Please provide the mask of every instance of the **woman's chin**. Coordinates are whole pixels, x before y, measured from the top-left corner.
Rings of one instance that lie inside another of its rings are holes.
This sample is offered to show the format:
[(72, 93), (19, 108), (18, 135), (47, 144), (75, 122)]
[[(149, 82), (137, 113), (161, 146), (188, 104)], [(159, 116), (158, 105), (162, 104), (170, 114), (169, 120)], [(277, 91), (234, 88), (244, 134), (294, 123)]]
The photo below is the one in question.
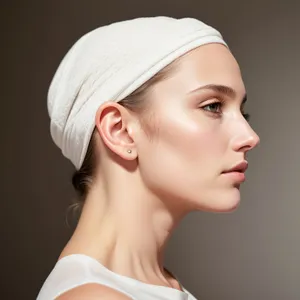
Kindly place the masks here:
[(233, 197), (221, 199), (223, 200), (215, 206), (215, 212), (231, 212), (235, 211), (238, 207), (240, 203), (240, 196), (233, 196)]
[(207, 201), (206, 205), (199, 205), (198, 210), (210, 212), (221, 213), (231, 212), (235, 211), (238, 207), (240, 203), (240, 191), (236, 188), (233, 192), (232, 189), (229, 193), (228, 191), (224, 192), (224, 191), (218, 195), (213, 195), (215, 196), (210, 199), (212, 200)]
[(229, 212), (227, 213), (232, 212), (233, 212), (239, 207), (240, 201), (236, 201), (236, 202), (231, 201), (231, 203), (227, 203), (229, 204), (224, 205), (218, 209), (218, 208), (214, 211), (217, 212), (224, 213)]

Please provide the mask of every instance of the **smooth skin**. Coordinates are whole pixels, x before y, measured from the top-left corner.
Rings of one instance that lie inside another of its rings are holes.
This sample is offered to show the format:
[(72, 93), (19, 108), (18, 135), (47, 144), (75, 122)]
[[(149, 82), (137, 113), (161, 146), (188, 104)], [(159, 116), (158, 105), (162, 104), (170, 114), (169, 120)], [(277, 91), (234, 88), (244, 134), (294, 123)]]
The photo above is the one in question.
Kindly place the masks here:
[[(185, 215), (192, 211), (231, 212), (240, 204), (240, 180), (234, 176), (229, 176), (223, 172), (246, 160), (246, 154), (259, 143), (259, 138), (242, 114), (246, 93), (239, 66), (230, 51), (222, 44), (209, 44), (198, 48), (183, 56), (178, 62), (171, 76), (155, 85), (148, 98), (149, 104), (145, 112), (139, 115), (129, 111), (117, 103), (107, 102), (100, 106), (96, 116), (98, 163), (97, 178), (86, 200), (77, 228), (60, 257), (76, 253), (86, 254), (96, 259), (103, 265), (114, 272), (147, 283), (181, 289), (180, 284), (164, 270), (163, 265), (165, 247), (173, 231)], [(74, 293), (84, 293), (83, 299), (92, 299), (100, 295), (105, 299), (126, 299), (117, 292), (100, 285), (89, 288), (84, 286), (76, 288), (59, 297), (60, 300), (75, 299)], [(111, 292), (117, 294), (109, 297)]]

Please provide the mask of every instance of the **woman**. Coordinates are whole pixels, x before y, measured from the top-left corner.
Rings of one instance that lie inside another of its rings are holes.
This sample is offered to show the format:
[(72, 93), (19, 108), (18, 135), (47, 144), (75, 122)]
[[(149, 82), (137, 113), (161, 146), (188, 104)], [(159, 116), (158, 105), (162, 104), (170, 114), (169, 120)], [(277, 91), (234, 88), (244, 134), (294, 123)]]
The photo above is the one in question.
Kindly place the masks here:
[(258, 144), (259, 138), (249, 125), (243, 108), (246, 98), (245, 88), (238, 65), (219, 32), (198, 20), (187, 18), (179, 20), (165, 17), (142, 18), (116, 23), (96, 29), (82, 37), (70, 50), (60, 65), (51, 84), (48, 97), (48, 108), (51, 120), (51, 132), (53, 140), (76, 168), (72, 183), (80, 195), (81, 215), (75, 232), (63, 250), (58, 261), (41, 290), (38, 299), (144, 299), (194, 299), (163, 266), (164, 251), (171, 234), (183, 217), (192, 211), (228, 212), (236, 208), (240, 200), (239, 186), (244, 180), (247, 167), (246, 154)]

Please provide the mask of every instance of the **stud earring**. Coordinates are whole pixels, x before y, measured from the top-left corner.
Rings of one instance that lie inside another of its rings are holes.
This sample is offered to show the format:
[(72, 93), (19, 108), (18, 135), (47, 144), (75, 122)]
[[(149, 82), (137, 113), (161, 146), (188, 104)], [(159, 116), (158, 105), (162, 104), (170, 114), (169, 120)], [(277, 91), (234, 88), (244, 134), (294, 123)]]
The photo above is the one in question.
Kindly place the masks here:
[(129, 149), (127, 151), (129, 154), (133, 152), (131, 151), (133, 150)]

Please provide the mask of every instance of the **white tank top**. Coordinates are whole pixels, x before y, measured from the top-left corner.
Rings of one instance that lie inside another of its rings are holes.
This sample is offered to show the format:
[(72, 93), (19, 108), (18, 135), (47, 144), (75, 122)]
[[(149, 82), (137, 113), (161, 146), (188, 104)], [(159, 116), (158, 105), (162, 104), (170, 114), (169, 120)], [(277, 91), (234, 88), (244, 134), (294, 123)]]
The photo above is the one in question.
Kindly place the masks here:
[(82, 285), (90, 283), (96, 283), (110, 287), (126, 295), (135, 300), (156, 300), (160, 299), (165, 300), (196, 300), (187, 290), (181, 291), (173, 288), (148, 284), (142, 282), (113, 272), (106, 268), (95, 259), (85, 255), (79, 254), (73, 254), (62, 258), (56, 263), (56, 264), (41, 288), (37, 300), (52, 300), (69, 290)]

